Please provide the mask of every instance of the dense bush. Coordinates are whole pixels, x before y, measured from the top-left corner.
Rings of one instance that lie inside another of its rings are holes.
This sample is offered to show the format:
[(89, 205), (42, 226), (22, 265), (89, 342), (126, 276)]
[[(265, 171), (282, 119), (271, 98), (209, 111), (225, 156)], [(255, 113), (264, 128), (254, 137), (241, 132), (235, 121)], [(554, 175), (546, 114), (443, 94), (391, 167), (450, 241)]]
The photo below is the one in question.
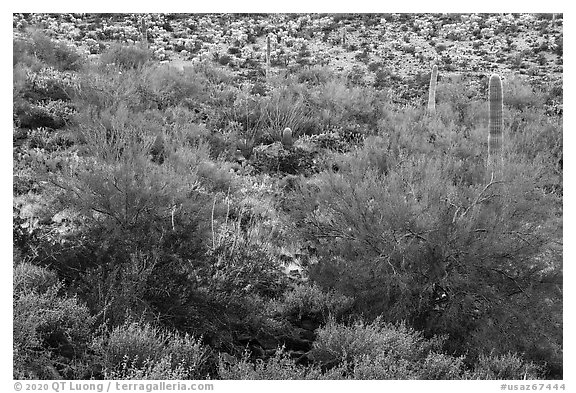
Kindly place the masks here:
[(315, 367), (306, 367), (297, 365), (283, 350), (278, 350), (273, 358), (265, 362), (261, 361), (253, 364), (246, 355), (240, 360), (231, 359), (231, 361), (224, 357), (220, 357), (218, 373), (222, 379), (235, 380), (297, 380), (318, 379), (322, 379), (322, 374), (319, 368)]
[(411, 361), (418, 361), (426, 357), (429, 352), (440, 349), (442, 341), (437, 339), (426, 340), (418, 333), (403, 325), (395, 326), (384, 323), (378, 319), (368, 324), (358, 322), (350, 326), (343, 325), (330, 321), (317, 331), (317, 337), (311, 355), (314, 360), (324, 365), (334, 365), (344, 360), (350, 362), (354, 360), (369, 358), (374, 359), (380, 356), (386, 356), (389, 360), (400, 359)]
[(30, 274), (16, 289), (14, 295), (13, 328), (14, 368), (14, 379), (42, 379), (83, 378), (89, 371), (85, 363), (88, 357), (87, 352), (92, 332), (93, 318), (90, 314), (88, 308), (75, 297), (70, 297), (60, 294), (62, 285), (56, 284), (43, 291), (41, 286), (34, 291), (29, 291), (30, 285), (39, 281), (46, 286), (54, 280), (47, 272), (20, 265), (15, 272), (16, 277), (21, 277), (21, 273)]
[(416, 379), (451, 380), (470, 379), (536, 379), (541, 376), (539, 368), (530, 363), (526, 363), (515, 355), (491, 356), (482, 355), (473, 369), (467, 368), (463, 357), (455, 357), (437, 351), (443, 341), (438, 339), (426, 340), (418, 333), (404, 327), (385, 324), (378, 321), (368, 324), (360, 322), (350, 326), (337, 324), (332, 321), (320, 329), (318, 338), (314, 345), (313, 353), (321, 362), (305, 366), (297, 364), (283, 348), (278, 349), (273, 357), (265, 361), (252, 362), (246, 353), (240, 360), (222, 355), (219, 360), (219, 376), (225, 379), (263, 380), (294, 379), (306, 380), (313, 379), (368, 379), (383, 380)]
[(186, 335), (163, 333), (150, 325), (133, 322), (114, 328), (107, 339), (101, 339), (96, 348), (101, 354), (103, 360), (104, 374), (106, 379), (197, 379), (201, 377), (202, 368), (207, 359), (208, 349), (202, 345), (200, 341)]
[(141, 68), (144, 64), (150, 60), (151, 56), (150, 52), (145, 48), (135, 45), (130, 46), (118, 44), (114, 44), (100, 56), (100, 61), (103, 66), (108, 65), (114, 65), (122, 69), (136, 69)]
[(508, 353), (501, 355), (486, 355), (482, 354), (479, 358), (473, 369), (468, 376), (470, 379), (507, 380), (521, 379), (528, 380), (538, 379), (541, 374), (541, 369), (532, 363), (527, 363), (515, 354)]
[(277, 306), (282, 315), (300, 318), (304, 316), (318, 318), (323, 322), (327, 322), (329, 317), (338, 317), (344, 314), (348, 310), (353, 300), (342, 295), (332, 292), (324, 292), (316, 285), (298, 285), (293, 290), (286, 293), (283, 299), (279, 302)]
[(35, 291), (39, 293), (43, 293), (58, 284), (58, 278), (56, 272), (39, 266), (34, 265), (28, 262), (22, 262), (14, 266), (13, 273), (13, 289), (14, 293), (19, 293), (29, 291)]
[[(538, 307), (522, 308), (527, 290), (543, 291), (553, 298), (559, 295), (541, 281), (550, 275), (550, 266), (559, 266), (559, 255), (549, 252), (553, 238), (559, 234), (552, 229), (555, 225), (556, 196), (539, 192), (539, 174), (531, 169), (525, 158), (511, 155), (504, 169), (502, 184), (486, 180), (484, 162), (478, 161), (468, 164), (453, 153), (455, 146), (446, 145), (449, 155), (445, 156), (430, 142), (412, 140), (410, 128), (401, 135), (407, 145), (399, 145), (396, 151), (383, 144), (379, 154), (391, 163), (383, 168), (381, 160), (371, 163), (362, 157), (347, 157), (348, 164), (341, 167), (338, 173), (323, 172), (297, 190), (292, 208), (293, 216), (302, 231), (302, 238), (316, 241), (320, 261), (311, 271), (311, 278), (325, 288), (332, 288), (355, 298), (358, 309), (376, 315), (383, 314), (389, 321), (408, 320), (412, 325), (431, 333), (448, 333), (460, 349), (464, 345), (474, 352), (486, 344), (486, 334), (493, 340), (498, 337), (487, 324), (504, 323), (502, 317), (518, 306), (531, 316), (516, 320), (526, 322), (541, 312)], [(529, 342), (513, 334), (518, 325), (508, 320), (506, 324), (509, 334), (502, 335), (498, 345), (491, 340), (487, 350), (493, 345), (509, 350), (522, 351)], [(549, 339), (542, 330), (529, 331), (547, 342), (548, 348), (555, 348), (558, 339)], [(459, 172), (466, 163), (468, 173), (475, 172), (469, 184), (462, 185)], [(436, 300), (438, 287), (446, 292), (446, 301)], [(422, 144), (422, 151), (418, 153), (413, 149), (416, 143)], [(469, 341), (472, 331), (480, 332), (474, 341)], [(411, 153), (408, 157), (402, 153), (407, 147)], [(549, 305), (550, 314), (556, 314)], [(518, 236), (525, 240), (518, 243)]]
[(40, 62), (50, 67), (53, 67), (60, 71), (75, 71), (80, 69), (84, 60), (76, 50), (64, 42), (58, 42), (51, 39), (41, 30), (34, 30), (25, 38), (14, 40), (13, 51), (14, 55), (13, 60), (14, 64), (21, 63), (31, 66), (35, 66)]

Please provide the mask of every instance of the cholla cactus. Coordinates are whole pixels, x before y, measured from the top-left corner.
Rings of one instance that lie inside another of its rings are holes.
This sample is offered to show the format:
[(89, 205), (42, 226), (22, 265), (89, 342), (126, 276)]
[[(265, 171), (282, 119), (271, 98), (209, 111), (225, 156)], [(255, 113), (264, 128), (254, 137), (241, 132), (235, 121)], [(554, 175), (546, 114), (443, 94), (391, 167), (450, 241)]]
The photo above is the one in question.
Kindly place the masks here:
[(437, 79), (438, 69), (437, 65), (434, 65), (432, 69), (432, 70), (429, 87), (428, 112), (432, 114), (435, 113), (436, 108), (435, 103), (436, 91)]
[(291, 148), (293, 144), (292, 135), (292, 130), (288, 127), (284, 129), (282, 136), (282, 144), (285, 149)]
[(492, 74), (489, 81), (489, 125), (488, 148), (488, 165), (497, 164), (502, 158), (502, 153), (501, 155), (502, 145), (503, 123), (502, 119), (503, 107), (503, 91), (501, 78), (496, 74)]

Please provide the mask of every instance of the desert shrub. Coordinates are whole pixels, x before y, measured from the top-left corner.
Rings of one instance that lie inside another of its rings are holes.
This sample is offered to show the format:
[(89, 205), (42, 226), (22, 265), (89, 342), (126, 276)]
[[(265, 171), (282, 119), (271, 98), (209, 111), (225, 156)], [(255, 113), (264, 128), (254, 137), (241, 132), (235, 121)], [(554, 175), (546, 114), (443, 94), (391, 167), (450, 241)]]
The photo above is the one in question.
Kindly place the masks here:
[(417, 379), (440, 380), (451, 380), (462, 379), (465, 368), (463, 357), (455, 357), (440, 353), (430, 352), (424, 360), (421, 366), (421, 369), (417, 371)]
[(309, 114), (305, 101), (298, 90), (294, 90), (290, 88), (285, 88), (279, 87), (272, 91), (269, 95), (260, 101), (260, 110), (264, 119), (266, 126), (270, 131), (274, 137), (277, 137), (282, 130), (287, 127), (291, 128), (294, 133), (298, 134), (301, 126), (304, 122)]
[[(56, 269), (62, 277), (71, 282), (101, 322), (115, 327), (130, 318), (148, 318), (157, 313), (165, 316), (162, 322), (173, 328), (186, 326), (191, 332), (210, 333), (212, 337), (227, 334), (219, 321), (223, 313), (243, 313), (241, 296), (235, 303), (213, 289), (207, 252), (211, 243), (211, 220), (225, 214), (219, 201), (212, 216), (212, 192), (234, 191), (227, 165), (212, 165), (208, 146), (202, 141), (185, 142), (186, 130), (168, 127), (162, 135), (162, 142), (157, 146), (158, 113), (154, 111), (133, 113), (121, 105), (99, 113), (83, 111), (82, 121), (75, 131), (78, 142), (78, 152), (60, 157), (58, 171), (42, 166), (37, 174), (51, 185), (47, 193), (58, 198), (49, 208), (51, 218), (58, 210), (69, 209), (76, 215), (70, 230), (61, 235), (67, 238), (65, 244), (55, 240), (59, 235), (48, 225), (38, 229), (44, 235), (39, 243), (35, 261), (45, 261), (57, 255)], [(163, 156), (162, 163), (153, 161), (155, 155)]]
[(481, 125), (486, 124), (486, 119), (488, 119), (488, 105), (484, 101), (474, 100), (470, 102), (464, 113), (462, 121), (462, 126), (468, 129), (477, 128)]
[(56, 100), (69, 101), (74, 90), (78, 85), (78, 77), (73, 73), (68, 71), (64, 72), (59, 71), (53, 68), (44, 68), (36, 72), (28, 68), (23, 68), (17, 65), (14, 70), (14, 96), (25, 99), (30, 102), (37, 103), (41, 101), (52, 100)]
[(383, 69), (379, 69), (375, 70), (375, 77), (373, 85), (374, 88), (379, 89), (384, 89), (390, 85), (393, 74), (391, 70), (387, 69), (388, 68)]
[[(452, 339), (450, 345), (462, 348), (474, 333), (476, 345), (499, 345), (507, 350), (520, 351), (528, 342), (513, 334), (515, 323), (505, 317), (513, 307), (524, 307), (523, 295), (510, 297), (522, 293), (515, 285), (556, 298), (550, 287), (536, 279), (541, 275), (548, 276), (551, 262), (554, 272), (559, 273), (561, 259), (550, 254), (546, 262), (537, 256), (549, 249), (549, 242), (558, 237), (560, 232), (553, 230), (558, 199), (538, 192), (539, 174), (522, 158), (509, 157), (502, 177), (503, 185), (492, 183), (484, 175), (467, 184), (455, 180), (457, 170), (484, 172), (484, 160), (471, 161), (467, 167), (454, 164), (455, 158), (442, 159), (443, 152), (431, 149), (415, 154), (409, 128), (404, 136), (406, 145), (398, 148), (412, 153), (383, 173), (375, 168), (366, 168), (365, 160), (353, 159), (338, 173), (323, 172), (298, 189), (291, 211), (304, 239), (316, 242), (320, 261), (310, 271), (311, 279), (324, 288), (333, 288), (344, 294), (356, 298), (357, 311), (374, 315), (383, 314), (388, 321), (405, 320), (428, 333), (449, 333)], [(487, 325), (488, 317), (508, 322), (506, 335), (491, 335), (479, 327)], [(541, 327), (529, 329), (553, 348), (557, 338), (551, 339)], [(434, 291), (437, 286), (450, 288), (447, 302), (438, 302)], [(524, 322), (540, 313), (539, 306), (534, 305)], [(497, 338), (500, 344), (488, 344), (487, 337)], [(555, 331), (554, 322), (545, 322)], [(546, 308), (555, 316), (550, 303)], [(522, 240), (515, 234), (522, 231)], [(497, 299), (508, 299), (501, 303)]]
[(391, 142), (389, 136), (380, 137), (382, 136), (370, 136), (366, 138), (363, 148), (354, 150), (348, 154), (338, 156), (337, 160), (339, 169), (347, 170), (352, 165), (359, 165), (367, 169), (376, 169), (379, 173), (386, 174), (391, 166), (394, 165), (396, 159), (395, 155), (391, 151)]
[(201, 339), (192, 337), (188, 334), (182, 334), (172, 333), (167, 335), (167, 342), (164, 348), (164, 357), (169, 356), (171, 360), (171, 364), (173, 369), (181, 367), (189, 372), (185, 379), (199, 379), (201, 373), (208, 360), (210, 353), (210, 348), (201, 343)]
[(219, 363), (219, 377), (225, 379), (353, 379), (357, 380), (372, 379), (382, 380), (387, 379), (462, 379), (464, 370), (463, 359), (431, 351), (439, 347), (440, 341), (434, 340), (425, 340), (420, 334), (402, 326), (383, 325), (379, 321), (369, 324), (359, 323), (352, 326), (339, 325), (330, 320), (327, 325), (319, 329), (318, 337), (311, 352), (315, 362), (307, 366), (299, 364), (282, 348), (278, 349), (273, 357), (266, 360), (251, 361), (246, 352), (240, 360), (234, 358), (221, 356)]
[(529, 116), (526, 120), (523, 116), (514, 119), (510, 128), (508, 148), (511, 154), (516, 154), (528, 160), (543, 160), (540, 170), (554, 170), (559, 174), (562, 168), (559, 164), (563, 158), (562, 124), (545, 116), (541, 112), (534, 116)]
[(119, 103), (131, 109), (141, 108), (143, 106), (139, 96), (137, 87), (141, 79), (141, 73), (135, 70), (126, 70), (121, 73), (112, 69), (100, 69), (97, 67), (88, 67), (84, 72), (74, 95), (73, 100), (80, 114), (88, 110), (92, 112), (100, 112), (118, 107)]
[(39, 61), (48, 66), (53, 67), (60, 71), (77, 71), (83, 66), (83, 58), (75, 49), (63, 42), (58, 42), (51, 39), (41, 30), (35, 30), (22, 39), (15, 40), (13, 49), (14, 57), (13, 64), (21, 63), (29, 65), (35, 65)]
[(281, 314), (298, 318), (302, 318), (303, 316), (317, 318), (322, 322), (326, 322), (330, 316), (336, 317), (340, 317), (349, 309), (352, 303), (352, 299), (334, 292), (324, 292), (318, 285), (308, 285), (302, 284), (285, 293), (283, 299), (279, 301), (276, 307)]
[(102, 347), (103, 365), (106, 369), (112, 370), (122, 364), (125, 358), (136, 367), (142, 366), (146, 360), (156, 360), (160, 358), (164, 343), (158, 331), (150, 325), (131, 322), (114, 328), (110, 335)]
[[(331, 362), (330, 367), (320, 367), (318, 363), (307, 365), (300, 365), (282, 348), (278, 349), (273, 357), (266, 360), (251, 361), (247, 353), (239, 360), (229, 356), (220, 356), (218, 369), (219, 377), (223, 379), (264, 380), (289, 380), (293, 379), (306, 380), (316, 379), (391, 380), (408, 380), (417, 379), (440, 380), (481, 379), (537, 379), (541, 377), (540, 370), (532, 364), (524, 361), (516, 355), (492, 356), (482, 356), (471, 370), (467, 370), (463, 357), (457, 357), (433, 351), (438, 348), (439, 342), (425, 340), (419, 333), (397, 326), (377, 327), (378, 322), (369, 325), (357, 324), (351, 329), (336, 325), (325, 328), (330, 331), (332, 337), (339, 336), (338, 345), (334, 340), (330, 348)], [(349, 356), (348, 349), (352, 350), (353, 356)], [(327, 340), (325, 335), (318, 340)]]
[(27, 262), (21, 262), (14, 266), (13, 273), (13, 289), (14, 293), (17, 293), (31, 291), (35, 291), (39, 293), (44, 293), (52, 287), (58, 284), (58, 278), (56, 272)]
[(219, 360), (218, 374), (221, 379), (236, 380), (298, 380), (321, 379), (322, 375), (320, 368), (297, 365), (283, 349), (279, 349), (272, 358), (266, 361), (261, 360), (254, 363), (250, 361), (247, 353), (239, 360), (221, 356)]
[(545, 100), (543, 93), (538, 93), (526, 82), (517, 77), (505, 80), (503, 83), (503, 97), (504, 105), (517, 110), (523, 111), (532, 108), (538, 109), (542, 107)]
[(15, 293), (13, 307), (13, 322), (14, 377), (18, 379), (44, 379), (77, 378), (82, 376), (83, 370), (78, 361), (85, 357), (90, 337), (93, 320), (86, 306), (81, 303), (74, 297), (67, 297), (59, 295), (61, 285), (56, 285), (41, 293), (34, 291), (26, 291)]
[(285, 279), (281, 274), (278, 264), (262, 245), (257, 243), (259, 239), (250, 237), (251, 222), (243, 231), (240, 217), (239, 222), (221, 225), (216, 236), (215, 247), (211, 253), (215, 261), (211, 285), (214, 290), (235, 298), (240, 294), (244, 296), (255, 295), (265, 297), (276, 297), (284, 291), (286, 287)]
[[(116, 113), (111, 119), (112, 124), (109, 130), (87, 123), (81, 131), (82, 145), (93, 155), (88, 157), (70, 156), (61, 161), (62, 170), (43, 174), (53, 187), (53, 191), (60, 201), (53, 206), (67, 206), (79, 214), (80, 230), (71, 233), (68, 240), (79, 247), (68, 248), (47, 242), (43, 244), (40, 260), (51, 253), (59, 255), (57, 267), (61, 274), (77, 283), (91, 300), (90, 304), (103, 310), (109, 299), (116, 299), (109, 293), (99, 293), (94, 284), (83, 283), (82, 275), (91, 273), (96, 282), (107, 283), (108, 291), (122, 287), (121, 281), (132, 269), (150, 269), (148, 280), (143, 282), (144, 288), (164, 293), (153, 285), (165, 286), (175, 284), (177, 280), (168, 284), (160, 278), (171, 270), (174, 278), (187, 276), (181, 260), (203, 261), (209, 234), (210, 206), (211, 199), (203, 184), (212, 189), (210, 172), (206, 172), (202, 178), (198, 173), (202, 162), (201, 156), (182, 147), (170, 147), (162, 165), (152, 162), (149, 153), (154, 140), (152, 135), (146, 135), (123, 115)], [(150, 302), (153, 297), (159, 309), (162, 297), (145, 291)], [(171, 301), (166, 307), (170, 308), (178, 304)], [(113, 285), (114, 276), (118, 281)]]
[(501, 355), (487, 355), (481, 354), (474, 366), (473, 370), (467, 375), (468, 379), (508, 380), (535, 380), (541, 378), (541, 369), (532, 363), (525, 361), (516, 354), (508, 353)]
[(308, 136), (304, 136), (297, 141), (297, 145), (301, 144), (305, 146), (304, 148), (311, 151), (329, 150), (339, 152), (344, 152), (349, 150), (349, 147), (342, 137), (338, 132), (332, 131), (334, 132), (321, 132), (323, 133)]
[[(199, 86), (203, 86), (201, 82), (196, 80), (192, 74), (170, 67), (156, 66), (149, 64), (137, 69), (125, 69), (120, 72), (113, 66), (102, 68), (96, 66), (87, 68), (83, 73), (73, 95), (73, 102), (80, 113), (89, 112), (93, 114), (100, 114), (107, 111), (113, 112), (122, 106), (135, 114), (148, 111), (160, 111), (160, 120), (163, 111), (173, 106), (184, 106), (192, 110), (197, 110), (197, 102)], [(192, 97), (184, 97), (188, 94), (192, 94)]]
[(102, 355), (105, 379), (199, 379), (201, 368), (206, 360), (207, 348), (202, 345), (200, 341), (193, 338), (188, 335), (181, 335), (173, 333), (164, 333), (148, 324), (130, 322), (116, 328), (110, 333), (108, 338), (98, 343), (97, 347)]
[(325, 365), (334, 365), (344, 360), (351, 361), (365, 357), (374, 359), (383, 355), (398, 359), (402, 359), (415, 362), (425, 358), (430, 351), (439, 349), (442, 344), (442, 340), (435, 338), (431, 340), (427, 340), (419, 333), (401, 324), (395, 325), (384, 323), (379, 318), (370, 323), (359, 321), (350, 326), (336, 323), (333, 319), (317, 331), (317, 337), (310, 355), (315, 361)]
[(431, 352), (424, 359), (420, 359), (416, 361), (398, 357), (389, 353), (380, 353), (374, 356), (363, 355), (355, 358), (354, 361), (348, 363), (348, 368), (351, 369), (348, 378), (359, 380), (409, 380), (418, 379), (441, 380), (454, 380), (463, 379), (464, 369), (463, 359), (439, 353)]
[(406, 359), (398, 358), (392, 355), (382, 353), (374, 356), (364, 355), (356, 357), (353, 361), (348, 362), (350, 370), (348, 378), (358, 380), (402, 380), (417, 379), (413, 372), (414, 364)]
[(26, 101), (16, 101), (14, 107), (14, 121), (19, 127), (32, 129), (44, 127), (54, 129), (58, 129), (62, 128), (70, 122), (74, 112), (74, 107), (67, 103), (59, 100), (53, 101), (41, 102), (37, 104), (31, 104)]
[(239, 193), (235, 195), (228, 193), (215, 196), (214, 207), (220, 198), (224, 199), (226, 206), (226, 213), (219, 217), (214, 217), (213, 221), (212, 246), (209, 253), (212, 261), (212, 270), (208, 273), (212, 278), (211, 284), (214, 290), (224, 295), (234, 298), (246, 297), (277, 298), (286, 290), (286, 280), (281, 271), (279, 261), (270, 249), (274, 244), (273, 240), (282, 230), (275, 226), (277, 219), (272, 202), (265, 186), (256, 192), (248, 184), (240, 185)]
[(135, 362), (130, 362), (126, 357), (117, 368), (106, 373), (103, 379), (120, 380), (185, 380), (190, 378), (191, 370), (182, 365), (179, 365), (175, 367), (172, 366), (171, 357), (164, 357), (157, 361), (147, 360), (141, 365), (136, 365)]
[(304, 68), (299, 70), (296, 76), (298, 83), (309, 83), (312, 85), (317, 85), (324, 84), (328, 82), (335, 77), (331, 71), (328, 68), (315, 66), (316, 67)]
[(437, 105), (439, 106), (443, 103), (449, 104), (448, 105), (458, 122), (462, 122), (470, 104), (471, 100), (475, 95), (474, 90), (468, 85), (454, 81), (443, 81), (442, 83), (438, 83), (436, 93)]
[(201, 76), (207, 80), (210, 83), (216, 86), (228, 85), (232, 84), (238, 78), (232, 71), (225, 68), (219, 67), (208, 61), (201, 61), (194, 64), (192, 68), (196, 74)]
[(265, 146), (261, 145), (254, 148), (254, 156), (251, 163), (258, 172), (267, 173), (281, 173), (294, 175), (299, 174), (311, 174), (314, 170), (314, 153), (296, 146), (288, 150), (284, 149), (278, 141), (272, 144)]
[(310, 90), (308, 99), (313, 109), (321, 129), (326, 130), (331, 130), (335, 127), (351, 126), (355, 124), (362, 124), (371, 127), (376, 126), (378, 121), (382, 116), (382, 112), (387, 103), (387, 93), (371, 87), (362, 87), (356, 86), (348, 87), (345, 82), (339, 79), (334, 79)]
[(173, 67), (165, 66), (151, 67), (146, 69), (143, 76), (145, 83), (141, 85), (142, 93), (145, 97), (147, 93), (152, 101), (156, 103), (159, 109), (164, 109), (181, 105), (193, 109), (198, 106), (198, 103), (203, 101), (203, 97), (207, 95), (205, 91), (205, 81), (192, 68), (185, 68), (182, 72)]
[(114, 65), (122, 69), (139, 69), (149, 61), (151, 57), (151, 53), (147, 49), (137, 45), (112, 44), (100, 57), (100, 64), (103, 66), (110, 65)]

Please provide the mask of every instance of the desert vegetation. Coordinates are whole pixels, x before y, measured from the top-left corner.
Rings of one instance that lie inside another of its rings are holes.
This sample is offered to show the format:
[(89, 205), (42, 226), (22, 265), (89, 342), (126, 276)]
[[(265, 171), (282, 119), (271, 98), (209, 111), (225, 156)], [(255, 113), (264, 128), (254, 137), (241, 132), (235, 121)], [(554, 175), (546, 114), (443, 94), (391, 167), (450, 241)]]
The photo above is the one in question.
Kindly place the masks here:
[(22, 379), (562, 379), (562, 350), (562, 222), (563, 213), (562, 14), (543, 14), (13, 14), (13, 376)]

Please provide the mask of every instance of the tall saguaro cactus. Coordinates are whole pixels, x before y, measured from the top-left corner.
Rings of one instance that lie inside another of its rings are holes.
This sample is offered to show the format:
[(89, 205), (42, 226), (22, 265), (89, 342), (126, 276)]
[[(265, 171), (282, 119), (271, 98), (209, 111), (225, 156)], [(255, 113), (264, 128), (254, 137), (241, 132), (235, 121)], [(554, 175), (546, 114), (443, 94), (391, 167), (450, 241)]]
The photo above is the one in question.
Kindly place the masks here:
[(488, 147), (488, 165), (491, 166), (498, 164), (502, 159), (502, 148), (503, 126), (502, 113), (503, 115), (503, 91), (501, 77), (497, 74), (492, 74), (490, 78), (488, 87), (489, 97), (489, 124)]
[(434, 65), (432, 69), (432, 70), (429, 87), (428, 111), (428, 112), (433, 114), (436, 110), (435, 99), (436, 101), (436, 93), (437, 79), (438, 69), (437, 65)]
[(345, 25), (342, 29), (341, 34), (341, 43), (344, 48), (346, 44), (346, 27)]
[(269, 33), (266, 37), (266, 78), (268, 78), (270, 71), (270, 64), (271, 48), (271, 44), (270, 35)]
[(146, 49), (148, 48), (148, 44), (147, 27), (146, 22), (144, 18), (144, 16), (142, 16), (141, 19), (141, 27), (140, 25), (142, 40), (142, 47)]

